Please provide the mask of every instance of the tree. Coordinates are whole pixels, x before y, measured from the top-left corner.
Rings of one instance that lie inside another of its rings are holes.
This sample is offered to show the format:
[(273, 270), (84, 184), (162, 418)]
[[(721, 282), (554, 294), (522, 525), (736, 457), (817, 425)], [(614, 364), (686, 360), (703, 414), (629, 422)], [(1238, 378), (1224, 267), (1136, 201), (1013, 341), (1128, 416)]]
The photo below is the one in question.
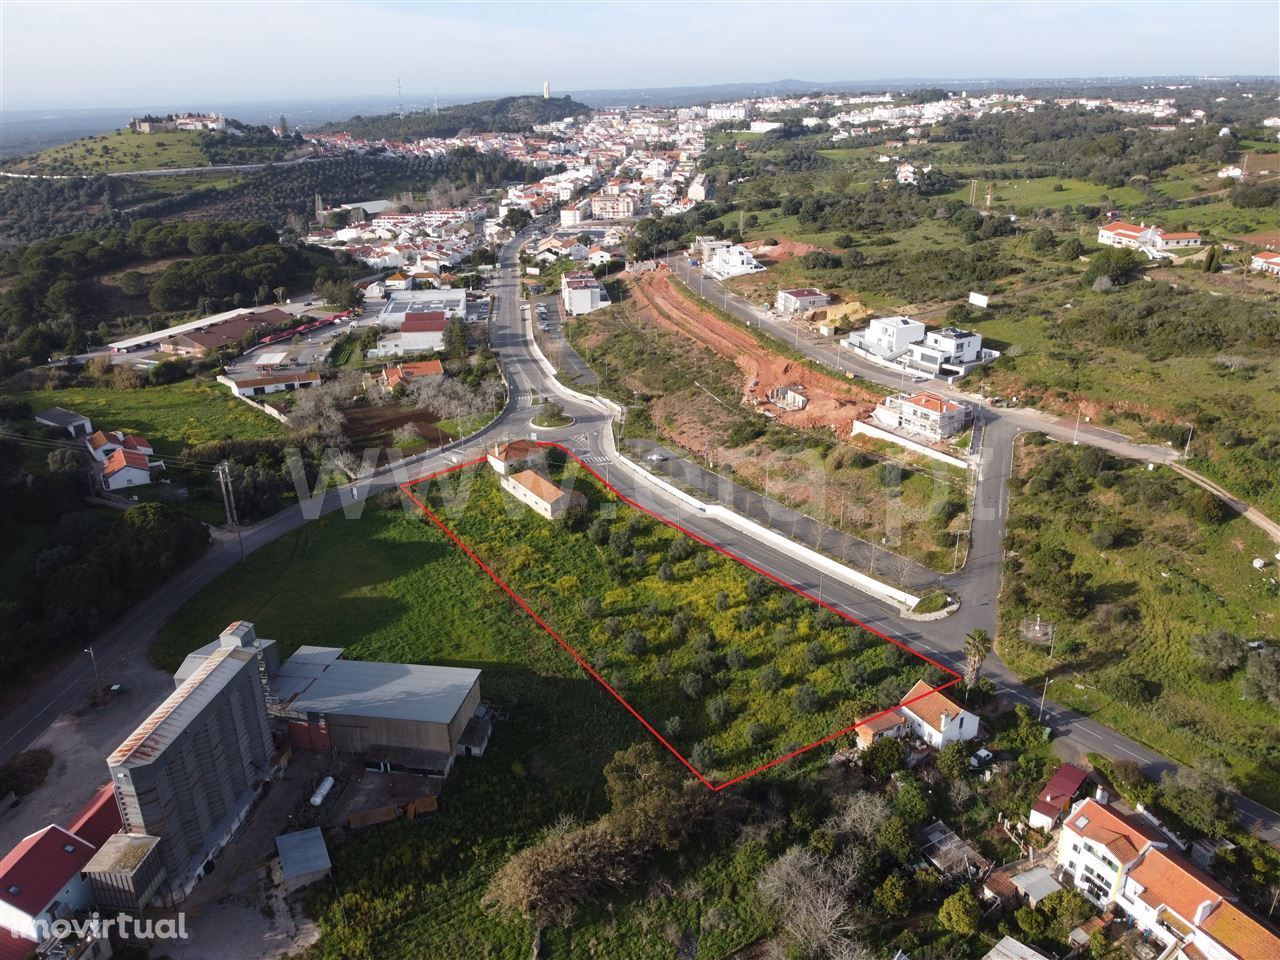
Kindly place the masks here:
[(1250, 653), (1247, 663), (1245, 676), (1242, 681), (1242, 693), (1248, 698), (1265, 701), (1280, 708), (1280, 651), (1273, 649), (1264, 649)]
[(85, 458), (80, 450), (69, 448), (57, 448), (48, 454), (47, 461), (50, 472), (74, 478), (84, 474), (86, 466)]
[(1053, 250), (1056, 244), (1055, 236), (1052, 230), (1048, 226), (1039, 228), (1032, 233), (1031, 240), (1032, 248), (1038, 252), (1047, 252)]
[(703, 679), (697, 672), (690, 672), (685, 674), (680, 683), (680, 688), (685, 697), (691, 700), (696, 700), (701, 697), (703, 690)]
[(1210, 246), (1204, 257), (1203, 266), (1204, 273), (1214, 273), (1220, 271), (1220, 253), (1218, 245), (1215, 244)]
[(906, 917), (910, 911), (911, 901), (910, 892), (906, 883), (898, 874), (894, 873), (887, 877), (874, 893), (872, 899), (873, 904), (877, 910), (892, 919), (901, 919)]
[(886, 736), (876, 741), (862, 753), (862, 766), (865, 773), (874, 779), (883, 780), (893, 773), (905, 768), (905, 750), (900, 740), (894, 737)]
[(1076, 260), (1084, 254), (1085, 249), (1083, 244), (1078, 238), (1072, 237), (1064, 241), (1059, 248), (1059, 253), (1063, 259), (1069, 261)]
[(771, 664), (762, 667), (758, 675), (758, 683), (763, 690), (770, 693), (775, 692), (782, 686), (783, 678), (778, 669)]
[(727, 697), (718, 696), (709, 700), (706, 705), (707, 714), (712, 723), (717, 727), (722, 726), (731, 718), (733, 711), (732, 703)]
[(982, 665), (992, 648), (992, 639), (985, 629), (977, 628), (968, 633), (964, 638), (965, 661), (965, 684), (971, 686), (978, 681)]
[(960, 780), (967, 776), (969, 769), (969, 745), (964, 741), (955, 741), (946, 746), (937, 754), (936, 765), (939, 771), (950, 780)]
[(1145, 262), (1144, 258), (1134, 250), (1127, 248), (1108, 247), (1092, 255), (1089, 266), (1083, 278), (1084, 284), (1091, 284), (1104, 277), (1114, 285), (1122, 285), (1136, 278), (1140, 272)]
[(1248, 651), (1247, 643), (1243, 638), (1225, 629), (1218, 627), (1205, 632), (1192, 635), (1189, 642), (1192, 651), (1197, 657), (1208, 675), (1215, 678), (1224, 677), (1245, 662)]
[(1208, 836), (1221, 835), (1232, 828), (1236, 820), (1235, 805), (1228, 785), (1213, 772), (1180, 766), (1175, 772), (1167, 771), (1160, 777), (1159, 800), (1162, 807), (1179, 818), (1190, 828)]
[(462, 319), (454, 316), (447, 324), (444, 333), (445, 350), (449, 357), (456, 360), (465, 359), (467, 351), (467, 334), (465, 325)]
[(816, 713), (821, 707), (821, 697), (817, 690), (811, 685), (806, 683), (798, 686), (793, 696), (793, 709), (798, 713), (804, 715)]
[(702, 771), (706, 771), (716, 763), (717, 757), (716, 750), (708, 740), (703, 740), (694, 745), (690, 755), (690, 760), (696, 768)]
[(965, 886), (943, 901), (938, 913), (938, 921), (946, 929), (960, 936), (968, 937), (975, 935), (981, 914), (979, 905), (969, 886)]

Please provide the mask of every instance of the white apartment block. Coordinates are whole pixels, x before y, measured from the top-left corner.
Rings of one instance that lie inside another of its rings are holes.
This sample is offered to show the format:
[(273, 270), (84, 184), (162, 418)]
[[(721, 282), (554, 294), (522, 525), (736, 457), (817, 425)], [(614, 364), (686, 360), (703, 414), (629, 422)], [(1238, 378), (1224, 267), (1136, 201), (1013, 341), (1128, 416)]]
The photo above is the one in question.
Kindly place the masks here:
[(606, 291), (592, 273), (583, 271), (563, 274), (561, 278), (561, 291), (562, 303), (566, 312), (571, 316), (579, 316), (611, 305)]
[(840, 344), (879, 365), (935, 377), (953, 379), (999, 357), (1000, 352), (982, 347), (982, 338), (980, 334), (949, 327), (928, 331), (923, 323), (903, 316), (872, 319), (868, 327), (851, 333)]
[(743, 246), (737, 244), (715, 248), (704, 262), (703, 267), (705, 271), (720, 280), (762, 271), (766, 268), (756, 261), (752, 254)]
[(604, 220), (610, 220), (628, 218), (634, 216), (636, 207), (634, 198), (624, 194), (617, 195), (598, 195), (591, 198), (591, 213), (594, 218)]
[(872, 412), (872, 421), (889, 429), (920, 436), (934, 442), (943, 440), (962, 432), (968, 420), (968, 410), (964, 404), (949, 400), (929, 391), (888, 397)]

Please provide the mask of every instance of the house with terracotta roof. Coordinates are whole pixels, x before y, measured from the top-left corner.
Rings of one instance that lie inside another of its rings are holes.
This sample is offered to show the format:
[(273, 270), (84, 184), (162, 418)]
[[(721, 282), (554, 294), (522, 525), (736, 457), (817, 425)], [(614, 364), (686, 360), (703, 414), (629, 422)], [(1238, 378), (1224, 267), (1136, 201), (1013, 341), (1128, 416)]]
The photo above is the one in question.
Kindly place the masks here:
[(1250, 264), (1252, 270), (1269, 273), (1280, 277), (1280, 253), (1269, 251), (1264, 251), (1253, 255)]
[(99, 849), (108, 838), (124, 828), (112, 783), (108, 782), (102, 785), (88, 802), (67, 825), (65, 829)]
[(151, 483), (153, 468), (164, 467), (162, 463), (154, 463), (141, 453), (119, 447), (110, 454), (102, 465), (100, 477), (103, 489), (113, 491), (129, 487), (143, 486)]
[(561, 488), (541, 472), (531, 469), (526, 469), (517, 473), (501, 476), (500, 485), (517, 500), (548, 520), (555, 520), (560, 518), (574, 505), (585, 501), (581, 493)]
[(379, 377), (387, 390), (393, 390), (398, 386), (412, 379), (426, 379), (442, 377), (444, 373), (442, 362), (436, 358), (432, 360), (397, 364), (387, 366)]
[(444, 335), (450, 321), (446, 311), (439, 310), (405, 312), (398, 331), (379, 338), (376, 350), (370, 351), (369, 356), (386, 356), (443, 351), (445, 344)]
[(506, 476), (518, 467), (526, 465), (531, 461), (541, 457), (543, 453), (542, 447), (536, 442), (526, 439), (518, 439), (497, 445), (487, 455), (489, 465), (499, 476)]
[(1183, 960), (1248, 960), (1280, 956), (1280, 932), (1238, 907), (1236, 895), (1213, 877), (1168, 848), (1163, 835), (1136, 818), (1127, 817), (1105, 804), (1086, 798), (1075, 805), (1065, 819), (1058, 844), (1058, 865), (1064, 883), (1073, 885), (1100, 907), (1118, 907), (1149, 938), (1167, 948), (1161, 956)]
[(146, 438), (135, 435), (126, 435), (119, 431), (106, 432), (99, 430), (85, 437), (86, 448), (93, 458), (100, 463), (105, 462), (109, 456), (117, 450), (122, 449), (148, 456), (154, 454), (154, 449)]
[(910, 725), (912, 733), (935, 749), (940, 749), (952, 742), (973, 739), (978, 733), (978, 718), (956, 703), (943, 693), (922, 680), (916, 682), (902, 699), (900, 709)]
[(973, 739), (979, 732), (978, 718), (942, 693), (921, 679), (902, 698), (898, 708), (858, 722), (857, 737), (861, 750), (886, 736), (901, 737), (914, 736), (937, 750), (952, 742)]
[[(0, 929), (34, 941), (43, 941), (49, 933), (48, 925), (55, 920), (68, 917), (92, 906), (90, 891), (80, 871), (96, 851), (93, 845), (59, 826), (51, 825), (24, 838), (0, 860)], [(0, 931), (0, 937), (13, 938)]]
[(1084, 785), (1088, 776), (1087, 772), (1069, 763), (1064, 763), (1055, 772), (1039, 795), (1029, 814), (1028, 823), (1034, 828), (1046, 831), (1054, 829), (1074, 801)]
[(1076, 887), (1097, 905), (1103, 906), (1118, 899), (1127, 869), (1135, 863), (1143, 850), (1152, 845), (1166, 846), (1165, 838), (1152, 827), (1120, 813), (1109, 806), (1089, 798), (1076, 803), (1066, 817), (1059, 837), (1057, 859), (1066, 883)]
[(1166, 232), (1155, 226), (1135, 225), (1122, 221), (1116, 221), (1099, 227), (1097, 239), (1099, 243), (1109, 246), (1135, 249), (1143, 253), (1150, 259), (1161, 259), (1171, 257), (1169, 251), (1199, 247), (1203, 242), (1199, 234), (1192, 232)]

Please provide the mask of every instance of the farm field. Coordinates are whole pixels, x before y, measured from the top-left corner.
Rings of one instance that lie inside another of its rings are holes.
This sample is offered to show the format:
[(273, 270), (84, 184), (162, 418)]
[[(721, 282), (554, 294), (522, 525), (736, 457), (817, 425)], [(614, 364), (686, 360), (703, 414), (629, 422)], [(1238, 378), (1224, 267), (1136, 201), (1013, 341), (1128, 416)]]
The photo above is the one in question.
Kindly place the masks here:
[(89, 417), (95, 429), (114, 430), (137, 433), (151, 440), (158, 457), (174, 456), (187, 446), (228, 438), (257, 439), (285, 436), (286, 428), (274, 419), (233, 398), (225, 388), (194, 381), (185, 381), (170, 385), (121, 390), (105, 387), (76, 387), (54, 390), (15, 392), (11, 395), (15, 400), (29, 402), (34, 412), (57, 405)]
[[(1065, 178), (1048, 177), (1032, 179), (977, 180), (977, 200), (980, 205), (984, 201), (988, 187), (994, 190), (993, 206), (1032, 207), (1036, 208), (1086, 204), (1094, 205), (1111, 204), (1121, 209), (1142, 204), (1146, 199), (1142, 192), (1132, 187), (1106, 187), (1084, 181)], [(942, 196), (967, 202), (970, 197), (970, 181), (965, 181), (955, 190)]]
[[(1280, 626), (1280, 597), (1273, 564), (1263, 571), (1252, 568), (1254, 557), (1271, 558), (1276, 548), (1266, 535), (1242, 518), (1216, 515), (1214, 499), (1166, 469), (1151, 474), (1139, 465), (1109, 460), (1099, 451), (1037, 442), (1034, 437), (1018, 451), (1010, 508), (1009, 546), (1019, 573), (1007, 578), (1000, 610), (998, 649), (1003, 660), (1033, 686), (1050, 677), (1049, 696), (1185, 764), (1223, 764), (1241, 791), (1273, 807), (1280, 799), (1280, 748), (1273, 734), (1280, 723), (1280, 703), (1241, 694), (1249, 656), (1272, 655), (1242, 647), (1257, 640), (1274, 651)], [(1054, 654), (1021, 638), (1019, 621), (1039, 615), (1057, 625)], [(1222, 641), (1222, 653), (1207, 660), (1193, 652), (1193, 639), (1218, 627), (1238, 639)]]
[(929, 664), (791, 590), (620, 500), (578, 465), (553, 448), (546, 448), (549, 476), (586, 498), (582, 517), (551, 523), (521, 506), (500, 488), (496, 476), (483, 464), (453, 471), (410, 488), (425, 506), (580, 657), (706, 780), (738, 779), (805, 746), (852, 727), (858, 718), (893, 706)]

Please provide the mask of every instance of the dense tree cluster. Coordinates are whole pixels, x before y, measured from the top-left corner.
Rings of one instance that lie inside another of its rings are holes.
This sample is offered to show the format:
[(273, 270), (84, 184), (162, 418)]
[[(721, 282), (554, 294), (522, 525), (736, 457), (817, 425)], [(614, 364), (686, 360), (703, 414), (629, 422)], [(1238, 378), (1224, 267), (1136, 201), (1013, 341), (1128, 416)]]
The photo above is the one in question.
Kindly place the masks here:
[(568, 96), (544, 99), (540, 96), (514, 96), (445, 107), (437, 111), (415, 111), (404, 115), (390, 114), (367, 117), (358, 115), (347, 120), (329, 124), (321, 129), (349, 133), (353, 136), (369, 139), (404, 140), (438, 137), (451, 137), (463, 132), (519, 132), (531, 130), (533, 126), (573, 117), (590, 115), (592, 109)]
[(936, 139), (964, 142), (963, 159), (982, 164), (1017, 163), (1042, 166), (1045, 172), (1085, 180), (1110, 187), (1124, 186), (1132, 177), (1154, 178), (1173, 165), (1189, 162), (1223, 163), (1231, 159), (1239, 148), (1234, 136), (1218, 136), (1218, 128), (1210, 124), (1181, 129), (1175, 134), (1167, 134), (1134, 124), (1131, 116), (1108, 110), (1058, 110), (1028, 112), (992, 113), (951, 124)]
[(66, 650), (102, 628), (123, 611), (200, 555), (208, 544), (208, 534), (201, 522), (159, 503), (143, 503), (111, 516), (81, 508), (80, 497), (88, 483), (86, 466), (79, 452), (56, 450), (47, 473), (31, 474), (23, 468), (21, 447), (11, 439), (0, 442), (0, 540), (11, 545), (37, 538), (43, 545), (30, 564), (10, 571), (24, 580), (23, 589), (10, 591), (17, 601), (0, 609), (0, 674), (19, 677), (33, 662), (46, 660), (50, 652)]

